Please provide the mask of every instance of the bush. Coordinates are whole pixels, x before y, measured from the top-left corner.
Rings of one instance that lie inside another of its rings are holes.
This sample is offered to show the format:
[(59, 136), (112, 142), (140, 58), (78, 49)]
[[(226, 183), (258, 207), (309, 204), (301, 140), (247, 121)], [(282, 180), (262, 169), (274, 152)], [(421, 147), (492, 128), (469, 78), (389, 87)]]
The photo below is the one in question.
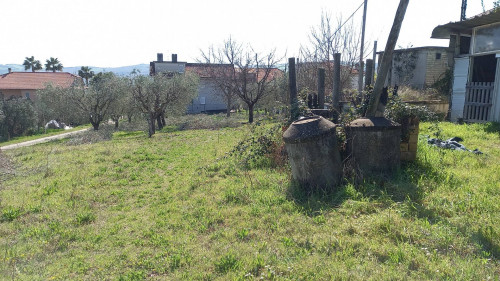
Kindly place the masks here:
[(257, 123), (252, 129), (251, 135), (238, 143), (228, 155), (235, 157), (243, 167), (248, 168), (277, 167), (284, 166), (287, 160), (287, 155), (284, 143), (282, 139), (283, 125), (279, 124), (271, 127)]
[(7, 100), (3, 100), (3, 97), (0, 98), (2, 100), (0, 104), (3, 118), (1, 116), (0, 119), (4, 119), (0, 124), (0, 128), (1, 136), (2, 140), (8, 140), (13, 137), (25, 135), (36, 126), (36, 114), (31, 100), (26, 99), (22, 98), (11, 98)]
[(411, 117), (417, 117), (421, 121), (437, 121), (439, 116), (425, 106), (421, 106), (411, 105), (406, 103), (402, 101), (400, 97), (396, 96), (391, 96), (386, 107), (385, 116), (387, 118), (395, 121), (401, 123), (402, 120)]

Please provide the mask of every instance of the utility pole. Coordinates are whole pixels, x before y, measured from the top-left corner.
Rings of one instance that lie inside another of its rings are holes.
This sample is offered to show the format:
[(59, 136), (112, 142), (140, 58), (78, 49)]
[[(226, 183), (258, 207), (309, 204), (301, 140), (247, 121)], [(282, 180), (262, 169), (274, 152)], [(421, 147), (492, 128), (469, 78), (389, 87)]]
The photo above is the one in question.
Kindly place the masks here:
[(461, 15), (460, 21), (462, 21), (466, 20), (466, 14), (467, 4), (467, 0), (462, 0)]
[(377, 111), (385, 82), (392, 61), (392, 57), (399, 35), (400, 31), (408, 5), (410, 0), (400, 0), (400, 1), (391, 30), (389, 35), (384, 53), (382, 58), (380, 67), (374, 87), (372, 96), (370, 99), (369, 106), (366, 115), (368, 117), (377, 117)]
[(364, 57), (363, 59), (364, 53), (364, 48), (365, 30), (366, 22), (367, 4), (368, 0), (364, 0), (364, 4), (363, 19), (362, 25), (361, 46), (360, 55), (359, 66), (358, 87), (358, 92), (361, 93), (363, 89), (364, 66)]
[(374, 42), (373, 56), (373, 60), (372, 77), (371, 78), (372, 84), (375, 80), (376, 69), (375, 65), (377, 64), (376, 56), (377, 50), (377, 43), (379, 42), (375, 41)]

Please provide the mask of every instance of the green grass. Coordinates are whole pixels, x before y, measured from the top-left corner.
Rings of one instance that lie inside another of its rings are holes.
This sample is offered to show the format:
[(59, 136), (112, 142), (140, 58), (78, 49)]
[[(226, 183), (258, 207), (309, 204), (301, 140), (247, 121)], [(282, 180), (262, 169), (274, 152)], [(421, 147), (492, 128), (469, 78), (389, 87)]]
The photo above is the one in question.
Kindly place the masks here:
[(0, 146), (5, 146), (9, 145), (37, 139), (45, 137), (57, 135), (65, 133), (79, 130), (89, 128), (92, 126), (88, 125), (81, 125), (68, 130), (64, 130), (48, 129), (45, 133), (42, 129), (40, 133), (38, 133), (33, 135), (16, 137), (11, 139), (12, 140), (0, 142)]
[(330, 280), (343, 279), (366, 280), (477, 280), (498, 279), (500, 251), (500, 129), (498, 124), (468, 125), (440, 124), (442, 138), (461, 136), (466, 147), (483, 151), (484, 155), (455, 151), (445, 151), (427, 145), (423, 136), (437, 131), (425, 122), (422, 126), (417, 161), (403, 166), (392, 178), (367, 180), (356, 187), (348, 181), (334, 191), (308, 195), (292, 183), (289, 168), (274, 167), (267, 161), (255, 161), (261, 165), (242, 165), (232, 157), (224, 157), (243, 139), (251, 134), (250, 126), (212, 130), (165, 130), (148, 139), (144, 132), (114, 134), (112, 140), (92, 144), (66, 145), (66, 140), (3, 152), (14, 161), (16, 172), (0, 184), (0, 279), (29, 280), (247, 280)]

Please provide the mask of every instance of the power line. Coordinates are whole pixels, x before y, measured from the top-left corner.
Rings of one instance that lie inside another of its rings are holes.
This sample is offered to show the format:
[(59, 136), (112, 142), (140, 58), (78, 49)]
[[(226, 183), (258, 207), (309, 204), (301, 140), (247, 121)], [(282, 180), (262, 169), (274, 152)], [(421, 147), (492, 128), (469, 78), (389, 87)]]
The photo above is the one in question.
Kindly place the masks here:
[(342, 25), (332, 34), (334, 35), (339, 31), (340, 31), (343, 26), (358, 12), (360, 8), (364, 6), (364, 0), (363, 0), (359, 7), (349, 16), (347, 20), (346, 19)]

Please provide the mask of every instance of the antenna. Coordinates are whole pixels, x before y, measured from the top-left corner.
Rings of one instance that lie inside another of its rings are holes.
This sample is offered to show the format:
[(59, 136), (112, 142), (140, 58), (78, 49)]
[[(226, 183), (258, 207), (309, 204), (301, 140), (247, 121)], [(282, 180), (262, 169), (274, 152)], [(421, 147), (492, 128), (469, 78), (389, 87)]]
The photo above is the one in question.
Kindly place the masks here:
[(466, 12), (467, 4), (467, 0), (462, 0), (461, 16), (460, 21), (462, 21), (466, 20)]

